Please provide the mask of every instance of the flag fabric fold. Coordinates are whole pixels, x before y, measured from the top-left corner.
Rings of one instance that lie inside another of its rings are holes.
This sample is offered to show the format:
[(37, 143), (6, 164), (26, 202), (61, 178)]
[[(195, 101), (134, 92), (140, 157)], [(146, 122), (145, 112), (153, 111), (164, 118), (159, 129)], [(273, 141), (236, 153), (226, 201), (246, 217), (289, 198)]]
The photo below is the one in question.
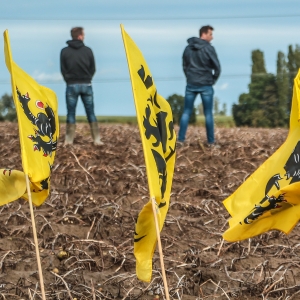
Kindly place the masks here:
[[(170, 195), (174, 171), (175, 159), (176, 137), (175, 131), (173, 125), (173, 118), (171, 109), (169, 104), (163, 97), (158, 94), (153, 78), (146, 62), (140, 50), (121, 25), (121, 29), (128, 65), (131, 81), (136, 111), (137, 117), (142, 143), (146, 167), (150, 197), (150, 199), (155, 198), (157, 216), (160, 230), (162, 230), (169, 206)], [(151, 281), (152, 271), (152, 258), (156, 247), (157, 239), (151, 199), (143, 208), (138, 217), (135, 229), (134, 242), (134, 253), (136, 260), (136, 269), (137, 277), (141, 280), (147, 282)]]
[(16, 170), (4, 169), (0, 169), (0, 206), (16, 200), (23, 196), (25, 194), (26, 190), (26, 183), (25, 176), (24, 172), (23, 172)]
[(247, 239), (273, 229), (279, 230), (287, 234), (291, 231), (300, 219), (300, 125), (299, 121), (300, 117), (300, 70), (294, 80), (294, 85), (291, 111), (290, 118), (290, 129), (286, 140), (279, 149), (260, 166), (232, 195), (222, 202), (232, 217), (229, 221), (229, 228), (223, 235), (224, 239), (231, 242)]
[[(51, 169), (53, 165), (56, 151), (59, 134), (59, 126), (57, 110), (57, 99), (55, 93), (50, 89), (40, 85), (13, 61), (10, 45), (8, 30), (4, 31), (4, 52), (6, 65), (11, 75), (12, 94), (17, 113), (21, 151), (22, 163), (24, 173), (28, 175), (31, 185), (32, 202), (36, 205), (41, 205), (45, 200), (49, 194)], [(21, 196), (28, 200), (27, 192)]]

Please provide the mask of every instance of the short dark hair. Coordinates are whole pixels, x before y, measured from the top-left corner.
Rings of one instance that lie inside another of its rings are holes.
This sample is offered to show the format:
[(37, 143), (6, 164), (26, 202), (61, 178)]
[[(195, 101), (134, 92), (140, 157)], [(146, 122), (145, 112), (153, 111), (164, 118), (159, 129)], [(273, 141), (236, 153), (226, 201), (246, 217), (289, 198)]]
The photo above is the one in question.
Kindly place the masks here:
[(78, 36), (82, 35), (83, 33), (84, 28), (82, 27), (75, 27), (71, 29), (71, 35), (72, 39), (78, 39)]
[(214, 28), (212, 26), (208, 25), (201, 27), (199, 31), (199, 36), (201, 37), (204, 32), (205, 34), (208, 33), (209, 30), (214, 30)]

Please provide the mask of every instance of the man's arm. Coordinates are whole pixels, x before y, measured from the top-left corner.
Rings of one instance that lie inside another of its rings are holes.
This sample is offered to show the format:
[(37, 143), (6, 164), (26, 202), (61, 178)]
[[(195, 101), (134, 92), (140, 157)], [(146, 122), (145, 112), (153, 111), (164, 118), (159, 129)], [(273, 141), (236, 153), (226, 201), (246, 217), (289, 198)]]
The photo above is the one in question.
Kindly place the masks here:
[(94, 56), (92, 51), (91, 49), (90, 60), (90, 72), (92, 76), (94, 76), (96, 69), (95, 65), (95, 61)]
[(187, 56), (186, 58), (187, 54), (186, 56), (187, 49), (185, 49), (182, 57), (182, 62), (183, 70), (186, 77), (187, 75)]
[(210, 58), (213, 65), (214, 74), (213, 75), (214, 83), (216, 82), (220, 75), (221, 71), (221, 67), (215, 50), (214, 47), (211, 46), (209, 50), (210, 50), (209, 53)]
[(65, 63), (63, 56), (63, 51), (61, 51), (60, 56), (60, 65), (61, 73), (65, 81), (66, 68)]

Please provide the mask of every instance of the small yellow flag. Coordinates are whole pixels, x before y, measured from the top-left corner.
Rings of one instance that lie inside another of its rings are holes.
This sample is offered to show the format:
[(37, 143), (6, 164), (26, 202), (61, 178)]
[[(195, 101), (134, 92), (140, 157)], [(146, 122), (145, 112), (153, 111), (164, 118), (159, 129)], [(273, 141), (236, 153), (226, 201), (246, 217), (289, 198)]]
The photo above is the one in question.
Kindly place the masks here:
[[(49, 194), (51, 169), (54, 161), (59, 133), (59, 126), (57, 110), (57, 99), (55, 93), (48, 88), (40, 85), (13, 61), (10, 46), (8, 30), (4, 31), (4, 47), (5, 61), (8, 69), (11, 75), (12, 93), (17, 113), (18, 121), (21, 150), (22, 162), (24, 173), (28, 176), (31, 183), (32, 201), (35, 205), (41, 205)], [(25, 193), (24, 198), (27, 197)]]
[(0, 169), (0, 206), (8, 203), (14, 201), (23, 196), (26, 190), (26, 184), (25, 175), (23, 172), (15, 170), (5, 169)]
[[(162, 229), (169, 206), (170, 195), (174, 170), (175, 160), (176, 135), (173, 126), (173, 118), (171, 109), (169, 103), (161, 96), (157, 92), (153, 78), (145, 60), (140, 50), (121, 25), (121, 29), (128, 65), (131, 81), (137, 116), (138, 124), (141, 136), (148, 180), (150, 198), (155, 198), (156, 202), (157, 214), (160, 230)], [(134, 252), (136, 259), (136, 269), (137, 277), (141, 280), (147, 282), (151, 281), (152, 271), (152, 258), (156, 247), (157, 239), (151, 199), (143, 208), (138, 217), (135, 230), (134, 245)]]
[(300, 219), (300, 125), (299, 121), (300, 117), (300, 70), (294, 80), (294, 85), (289, 133), (287, 138), (283, 145), (249, 177), (233, 194), (224, 201), (224, 205), (232, 217), (229, 221), (230, 228), (222, 235), (225, 240), (233, 242), (249, 238), (263, 233), (269, 230), (276, 229), (288, 234), (294, 227)]
[[(26, 189), (26, 184), (25, 173), (21, 171), (9, 169), (0, 169), (0, 206), (1, 206), (21, 198), (28, 200), (28, 195)], [(30, 182), (31, 198), (33, 203), (37, 206), (43, 203), (48, 196), (49, 192), (49, 189), (41, 189), (40, 183), (36, 184)]]

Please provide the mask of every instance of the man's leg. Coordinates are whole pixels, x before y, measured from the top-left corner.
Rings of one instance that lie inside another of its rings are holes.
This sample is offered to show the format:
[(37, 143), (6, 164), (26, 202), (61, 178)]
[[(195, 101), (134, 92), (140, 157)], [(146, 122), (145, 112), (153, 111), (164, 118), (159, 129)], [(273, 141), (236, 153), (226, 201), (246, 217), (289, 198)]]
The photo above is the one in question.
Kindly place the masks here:
[(66, 130), (65, 145), (69, 144), (73, 144), (74, 137), (75, 135), (76, 119), (75, 114), (76, 116), (76, 109), (78, 98), (78, 86), (74, 84), (72, 85), (67, 85), (66, 94), (67, 115), (66, 126)]
[(96, 122), (97, 122), (97, 120), (94, 111), (93, 92), (93, 90), (91, 84), (80, 84), (80, 91), (81, 99), (82, 99), (86, 114), (87, 118), (89, 123)]
[(203, 109), (204, 111), (206, 128), (207, 138), (208, 144), (212, 144), (215, 142), (214, 137), (214, 128), (213, 107), (213, 99), (214, 91), (212, 86), (203, 86), (201, 89), (200, 93), (203, 105)]
[(188, 126), (189, 120), (193, 110), (194, 106), (194, 102), (198, 92), (194, 91), (194, 90), (191, 85), (187, 85), (186, 87), (184, 105), (184, 111), (181, 117), (180, 123), (180, 127), (178, 137), (178, 142), (184, 142), (186, 133)]
[(94, 111), (93, 90), (91, 84), (81, 84), (81, 96), (85, 109), (87, 118), (90, 125), (92, 137), (93, 137), (94, 143), (96, 145), (101, 145), (105, 144), (101, 141), (98, 126), (98, 124)]
[(67, 85), (66, 94), (67, 115), (67, 123), (75, 124), (76, 122), (76, 116), (75, 118), (76, 113), (76, 109), (78, 98), (79, 93), (78, 86), (77, 84), (70, 84), (72, 85)]

